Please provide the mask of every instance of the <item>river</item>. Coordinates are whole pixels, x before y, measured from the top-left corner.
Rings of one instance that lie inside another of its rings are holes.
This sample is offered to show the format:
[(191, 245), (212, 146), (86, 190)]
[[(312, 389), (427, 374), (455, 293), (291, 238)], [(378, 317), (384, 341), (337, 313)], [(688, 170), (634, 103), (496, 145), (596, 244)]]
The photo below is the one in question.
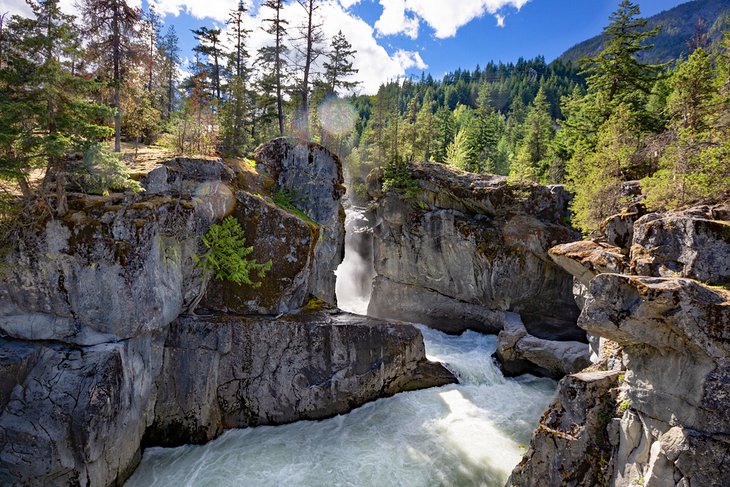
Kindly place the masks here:
[[(419, 391), (403, 393), (367, 404), (347, 414), (322, 421), (304, 421), (282, 426), (268, 426), (228, 431), (219, 438), (205, 445), (147, 449), (139, 467), (127, 483), (127, 487), (309, 486), (314, 487), (345, 486), (369, 487), (412, 486), (502, 486), (529, 443), (530, 435), (555, 390), (555, 381), (528, 376), (507, 380), (491, 360), (497, 338), (468, 331), (460, 336), (451, 336), (422, 326), (428, 359), (442, 362), (459, 377), (460, 384)], [(368, 296), (343, 295), (343, 286), (338, 282), (338, 297), (341, 307), (362, 313)], [(362, 267), (364, 256), (354, 255), (352, 242), (348, 240), (346, 259), (339, 271), (340, 279), (357, 271), (347, 263)], [(348, 285), (346, 289), (358, 289), (363, 286)]]

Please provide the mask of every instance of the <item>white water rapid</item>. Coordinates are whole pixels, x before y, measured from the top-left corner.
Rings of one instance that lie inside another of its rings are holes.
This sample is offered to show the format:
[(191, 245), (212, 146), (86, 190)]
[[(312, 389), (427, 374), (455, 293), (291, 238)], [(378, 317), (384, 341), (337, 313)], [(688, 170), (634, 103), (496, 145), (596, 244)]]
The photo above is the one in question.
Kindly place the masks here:
[[(306, 487), (354, 486), (359, 487), (502, 486), (513, 468), (519, 461), (533, 429), (555, 390), (555, 381), (527, 376), (506, 380), (491, 361), (497, 338), (468, 332), (460, 336), (450, 336), (421, 326), (429, 360), (444, 362), (459, 378), (461, 384), (400, 394), (365, 405), (347, 414), (319, 422), (305, 421), (283, 426), (268, 426), (230, 431), (204, 446), (186, 446), (172, 449), (150, 448), (145, 451), (141, 464), (126, 486), (131, 487), (169, 486), (174, 487), (241, 487), (278, 486)], [(346, 259), (338, 273), (338, 299), (342, 308), (364, 314), (368, 297), (362, 293), (359, 270), (369, 271), (367, 256), (352, 254), (352, 241), (348, 241)], [(342, 282), (349, 274), (353, 282)]]

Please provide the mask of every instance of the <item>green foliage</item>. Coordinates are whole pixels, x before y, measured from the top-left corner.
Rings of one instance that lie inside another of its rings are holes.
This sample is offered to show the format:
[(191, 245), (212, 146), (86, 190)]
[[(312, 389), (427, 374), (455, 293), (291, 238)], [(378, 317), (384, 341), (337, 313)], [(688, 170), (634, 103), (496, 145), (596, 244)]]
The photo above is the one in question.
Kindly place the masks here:
[(569, 188), (576, 194), (572, 203), (574, 215), (573, 221), (584, 233), (589, 233), (597, 229), (602, 221), (609, 216), (618, 212), (625, 201), (620, 191), (621, 183), (626, 180), (624, 173), (631, 167), (631, 159), (639, 144), (638, 132), (628, 107), (622, 105), (599, 130), (597, 148), (593, 151), (587, 151), (572, 159), (568, 167)]
[(298, 198), (295, 192), (287, 189), (281, 189), (273, 194), (273, 202), (278, 206), (294, 214), (311, 225), (317, 226), (316, 222), (315, 222), (300, 209), (297, 207), (296, 202)]
[(406, 161), (399, 156), (395, 156), (386, 166), (384, 172), (382, 188), (383, 192), (394, 190), (408, 200), (412, 200), (416, 198), (418, 194), (419, 188), (418, 182), (413, 178), (410, 167)]
[(253, 274), (261, 280), (272, 267), (271, 261), (262, 264), (247, 258), (253, 251), (253, 247), (245, 247), (245, 234), (237, 219), (232, 216), (228, 216), (220, 224), (213, 224), (201, 239), (208, 251), (197, 259), (200, 265), (218, 280), (229, 281), (239, 285), (249, 285), (253, 287), (260, 287), (261, 283), (252, 281)]
[(13, 16), (3, 30), (3, 57), (0, 69), (0, 177), (20, 181), (21, 187), (26, 193), (28, 173), (32, 168), (45, 166), (52, 175), (62, 174), (68, 153), (83, 150), (89, 145), (110, 135), (111, 130), (100, 122), (109, 112), (103, 106), (90, 102), (91, 96), (98, 87), (95, 83), (72, 74), (68, 62), (79, 56), (79, 31), (73, 24), (73, 18), (62, 13), (58, 1), (30, 2), (32, 13), (30, 18)]
[(670, 130), (673, 135), (673, 142), (667, 147), (659, 161), (659, 171), (642, 181), (648, 209), (659, 210), (681, 207), (704, 200), (721, 199), (730, 193), (730, 120), (727, 113), (730, 108), (730, 84), (727, 80), (727, 62), (723, 59), (718, 60), (718, 67), (713, 74), (711, 56), (700, 47), (687, 60), (679, 64), (669, 83), (672, 90), (667, 100), (667, 110), (670, 116)]
[(105, 195), (111, 190), (116, 191), (127, 191), (140, 192), (144, 190), (139, 183), (131, 179), (128, 168), (122, 159), (121, 154), (109, 151), (101, 144), (94, 144), (84, 152), (83, 167), (77, 173), (78, 181), (87, 193)]
[(554, 134), (553, 123), (549, 114), (547, 100), (541, 88), (527, 113), (524, 131), (524, 135), (520, 143), (517, 156), (510, 166), (510, 176), (519, 179), (525, 179), (537, 182), (545, 179), (548, 163), (547, 159), (552, 138)]
[(622, 401), (619, 405), (617, 409), (617, 415), (620, 416), (625, 412), (631, 407), (631, 401), (628, 399)]

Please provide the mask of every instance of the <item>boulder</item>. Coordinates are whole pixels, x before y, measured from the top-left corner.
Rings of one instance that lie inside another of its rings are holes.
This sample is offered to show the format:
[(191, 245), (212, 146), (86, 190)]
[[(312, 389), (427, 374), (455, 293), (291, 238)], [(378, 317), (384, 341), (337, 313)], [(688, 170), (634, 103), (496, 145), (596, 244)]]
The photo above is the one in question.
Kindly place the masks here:
[(633, 233), (634, 223), (642, 216), (641, 212), (636, 211), (632, 212), (623, 212), (609, 217), (601, 224), (600, 231), (605, 237), (607, 244), (620, 248), (622, 253), (627, 253), (631, 246), (633, 239)]
[(589, 346), (583, 342), (546, 340), (530, 335), (517, 314), (507, 313), (504, 329), (499, 333), (495, 355), (500, 362), (503, 373), (507, 376), (514, 376), (527, 373), (559, 379), (568, 374), (575, 373), (590, 365), (590, 353)]
[(293, 205), (320, 228), (320, 234), (315, 246), (311, 294), (330, 304), (336, 304), (335, 288), (336, 278), (334, 272), (344, 258), (344, 245), (345, 233), (344, 229), (345, 213), (340, 200), (345, 192), (342, 164), (338, 157), (322, 146), (313, 143), (305, 144), (289, 138), (279, 138), (257, 148), (254, 156), (258, 167), (275, 181), (274, 191), (287, 193)]
[(701, 281), (723, 285), (730, 285), (730, 221), (710, 219), (713, 214), (723, 215), (718, 209), (714, 212), (708, 208), (696, 208), (680, 212), (646, 215), (635, 223), (633, 243), (631, 247), (631, 270), (633, 274), (663, 277), (687, 277)]
[(319, 237), (319, 228), (310, 222), (257, 196), (240, 191), (236, 193), (236, 204), (231, 215), (238, 220), (245, 232), (247, 246), (253, 247), (253, 251), (247, 258), (263, 263), (270, 261), (275, 263), (262, 280), (252, 275), (254, 282), (261, 283), (256, 287), (212, 279), (201, 303), (202, 308), (225, 313), (248, 314), (276, 314), (292, 312), (302, 308), (309, 299), (313, 283), (314, 253)]
[(166, 344), (163, 372), (158, 381), (158, 398), (155, 408), (155, 423), (148, 432), (146, 441), (151, 444), (171, 445), (208, 441), (227, 428), (286, 423), (303, 419), (320, 419), (344, 413), (366, 402), (403, 391), (452, 383), (456, 380), (443, 366), (426, 361), (421, 333), (411, 325), (385, 322), (365, 317), (330, 311), (311, 311), (274, 319), (221, 316), (181, 318), (172, 325)]
[(551, 247), (548, 252), (553, 261), (563, 269), (573, 275), (582, 285), (587, 287), (592, 279), (600, 273), (623, 273), (629, 268), (625, 257), (619, 248), (603, 243), (592, 241), (579, 241)]
[[(514, 184), (499, 176), (468, 174), (436, 164), (414, 164), (410, 170), (420, 189), (414, 201), (392, 191), (383, 193), (372, 180), (383, 176), (371, 175), (371, 189), (375, 198), (374, 261), (376, 276), (368, 314), (412, 321), (424, 321), (429, 325), (452, 332), (467, 328), (493, 332), (500, 330), (499, 317), (504, 311), (519, 312), (530, 334), (540, 338), (585, 341), (585, 333), (574, 324), (579, 312), (572, 297), (572, 278), (552, 261), (546, 252), (549, 247), (576, 239), (577, 233), (564, 223), (567, 197), (559, 187), (550, 188), (528, 184)], [(455, 315), (467, 319), (465, 324), (452, 323), (455, 310), (466, 310)]]

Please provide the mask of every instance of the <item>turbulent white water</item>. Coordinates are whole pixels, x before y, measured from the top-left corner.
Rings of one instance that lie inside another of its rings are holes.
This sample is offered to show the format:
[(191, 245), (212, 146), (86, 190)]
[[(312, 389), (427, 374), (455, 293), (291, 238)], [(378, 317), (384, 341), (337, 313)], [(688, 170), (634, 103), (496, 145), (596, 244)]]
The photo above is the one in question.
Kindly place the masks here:
[(371, 242), (368, 242), (367, 221), (364, 208), (351, 207), (347, 209), (345, 222), (346, 234), (346, 249), (344, 259), (337, 270), (336, 292), (339, 308), (349, 312), (361, 315), (366, 315), (371, 292), (371, 284), (374, 271), (373, 271), (370, 252), (372, 252)]
[[(187, 446), (171, 449), (153, 448), (146, 450), (141, 464), (126, 486), (214, 487), (263, 487), (267, 486), (306, 487), (355, 486), (359, 487), (502, 486), (513, 468), (519, 461), (532, 431), (555, 389), (555, 381), (527, 376), (506, 380), (492, 362), (491, 356), (496, 346), (496, 338), (471, 332), (455, 337), (422, 327), (428, 359), (445, 363), (459, 378), (461, 384), (401, 394), (368, 404), (345, 415), (318, 422), (310, 421), (275, 427), (261, 427), (229, 431), (218, 439), (204, 446)], [(363, 210), (350, 209), (347, 221), (348, 234), (345, 259), (338, 271), (337, 294), (340, 308), (359, 314), (366, 314), (372, 275), (367, 234), (358, 235), (367, 225)]]
[(348, 414), (319, 422), (299, 422), (290, 425), (233, 430), (205, 446), (187, 446), (171, 449), (153, 448), (146, 450), (140, 466), (126, 487), (147, 486), (363, 486), (501, 486), (520, 458), (541, 413), (549, 401), (555, 387), (554, 381), (526, 376), (518, 379), (505, 379), (490, 359), (495, 347), (495, 338), (470, 332), (458, 337), (423, 328), (429, 359), (445, 362), (459, 377), (463, 384), (401, 394), (368, 404)]

